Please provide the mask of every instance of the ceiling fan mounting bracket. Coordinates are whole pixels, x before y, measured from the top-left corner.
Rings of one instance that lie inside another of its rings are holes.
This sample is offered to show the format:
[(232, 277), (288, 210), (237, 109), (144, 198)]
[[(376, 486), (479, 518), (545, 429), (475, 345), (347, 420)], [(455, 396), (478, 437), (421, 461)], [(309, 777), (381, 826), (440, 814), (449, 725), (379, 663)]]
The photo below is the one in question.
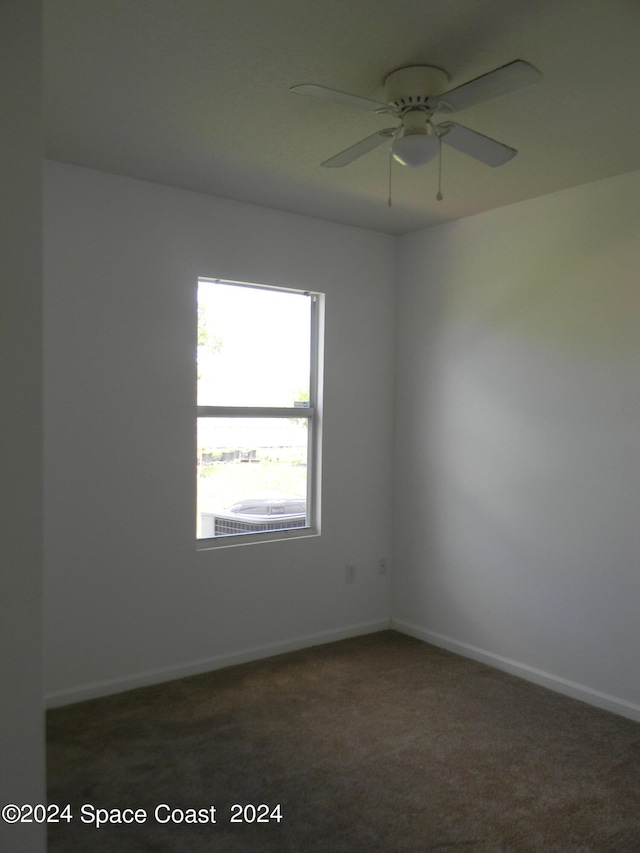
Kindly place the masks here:
[(436, 97), (446, 91), (450, 76), (442, 69), (430, 66), (409, 66), (392, 71), (385, 79), (384, 84), (388, 102), (401, 111), (407, 108), (414, 108), (427, 105), (428, 100)]

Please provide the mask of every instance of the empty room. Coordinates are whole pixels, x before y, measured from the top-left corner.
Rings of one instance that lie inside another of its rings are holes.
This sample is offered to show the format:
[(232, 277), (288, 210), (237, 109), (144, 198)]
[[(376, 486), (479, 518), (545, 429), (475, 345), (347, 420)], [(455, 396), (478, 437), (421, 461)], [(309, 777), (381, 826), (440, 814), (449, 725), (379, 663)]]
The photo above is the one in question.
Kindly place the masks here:
[(625, 851), (640, 851), (640, 334), (640, 117), (640, 6), (625, 0), (373, 0), (102, 0), (27, 0), (2, 6), (3, 224), (1, 363), (3, 408), (1, 849), (75, 851)]

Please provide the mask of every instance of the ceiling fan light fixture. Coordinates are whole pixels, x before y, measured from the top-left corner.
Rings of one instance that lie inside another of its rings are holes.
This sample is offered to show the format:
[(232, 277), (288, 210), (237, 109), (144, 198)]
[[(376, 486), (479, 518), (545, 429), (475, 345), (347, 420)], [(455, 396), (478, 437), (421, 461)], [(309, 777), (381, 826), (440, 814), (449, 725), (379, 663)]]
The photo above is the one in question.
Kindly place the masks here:
[(396, 138), (392, 144), (393, 157), (403, 165), (415, 167), (425, 165), (437, 156), (439, 149), (439, 140), (435, 134), (429, 134), (423, 131), (419, 132), (413, 131)]

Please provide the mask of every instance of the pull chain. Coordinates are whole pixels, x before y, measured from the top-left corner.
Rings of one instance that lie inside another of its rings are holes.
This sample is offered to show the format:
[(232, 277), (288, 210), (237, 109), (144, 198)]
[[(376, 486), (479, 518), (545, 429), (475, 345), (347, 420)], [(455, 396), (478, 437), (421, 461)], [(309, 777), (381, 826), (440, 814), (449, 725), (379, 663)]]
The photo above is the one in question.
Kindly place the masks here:
[(442, 176), (442, 140), (440, 136), (438, 136), (439, 145), (438, 160), (438, 192), (435, 198), (439, 201), (443, 200), (443, 195), (441, 190)]
[(389, 160), (389, 174), (388, 197), (388, 207), (392, 206), (391, 186), (392, 176), (392, 172), (393, 154), (390, 149)]

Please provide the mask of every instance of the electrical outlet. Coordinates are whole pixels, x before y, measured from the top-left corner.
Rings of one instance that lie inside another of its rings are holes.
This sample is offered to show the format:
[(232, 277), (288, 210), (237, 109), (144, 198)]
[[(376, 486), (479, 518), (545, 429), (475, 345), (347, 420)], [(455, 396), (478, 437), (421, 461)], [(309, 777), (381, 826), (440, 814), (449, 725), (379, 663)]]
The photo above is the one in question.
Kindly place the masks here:
[(356, 565), (347, 565), (345, 573), (346, 583), (351, 584), (356, 582)]
[(378, 560), (378, 566), (379, 574), (386, 575), (388, 568), (387, 559), (383, 557)]

